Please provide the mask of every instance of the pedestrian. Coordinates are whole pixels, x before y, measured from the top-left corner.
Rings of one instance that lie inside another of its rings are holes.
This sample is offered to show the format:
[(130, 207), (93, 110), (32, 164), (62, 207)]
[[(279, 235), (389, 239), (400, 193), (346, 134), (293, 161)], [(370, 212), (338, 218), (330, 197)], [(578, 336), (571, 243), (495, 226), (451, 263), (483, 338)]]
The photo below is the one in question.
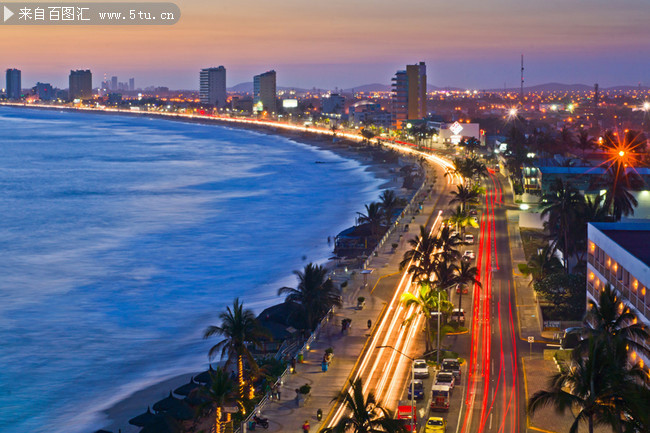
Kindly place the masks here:
[(276, 384), (276, 397), (279, 402), (281, 399), (281, 386), (280, 384)]
[(302, 427), (303, 431), (303, 433), (309, 433), (310, 427), (309, 421), (307, 420), (306, 420)]
[(295, 373), (296, 371), (296, 359), (294, 356), (291, 361), (292, 373)]

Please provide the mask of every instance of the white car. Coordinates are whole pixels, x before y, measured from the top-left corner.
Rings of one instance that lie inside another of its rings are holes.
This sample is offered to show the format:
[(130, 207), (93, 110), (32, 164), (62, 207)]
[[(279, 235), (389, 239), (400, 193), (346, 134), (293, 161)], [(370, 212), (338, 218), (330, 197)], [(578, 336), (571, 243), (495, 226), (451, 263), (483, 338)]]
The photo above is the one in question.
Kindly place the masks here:
[(424, 359), (416, 359), (414, 362), (413, 366), (414, 372), (414, 376), (416, 379), (427, 378), (429, 377), (429, 370), (428, 365)]
[(462, 259), (467, 261), (474, 260), (475, 258), (475, 254), (474, 252), (470, 250), (466, 250), (463, 255), (462, 258)]
[(465, 242), (469, 244), (474, 244), (474, 235), (472, 234), (466, 234), (464, 238)]
[(435, 385), (444, 385), (449, 386), (451, 392), (452, 391), (453, 391), (455, 383), (455, 377), (453, 373), (454, 372), (449, 372), (441, 371), (437, 373), (435, 381)]

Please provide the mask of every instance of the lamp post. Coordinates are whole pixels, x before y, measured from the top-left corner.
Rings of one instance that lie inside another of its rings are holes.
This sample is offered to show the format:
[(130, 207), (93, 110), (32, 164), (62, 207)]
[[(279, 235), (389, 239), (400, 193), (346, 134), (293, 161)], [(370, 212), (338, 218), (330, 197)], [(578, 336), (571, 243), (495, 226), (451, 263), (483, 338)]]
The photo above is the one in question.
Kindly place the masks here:
[(415, 386), (414, 382), (415, 378), (414, 373), (414, 367), (415, 359), (407, 355), (398, 349), (392, 346), (388, 345), (381, 345), (375, 347), (378, 349), (385, 348), (389, 348), (404, 356), (412, 361), (411, 370), (411, 381), (410, 385), (411, 397), (411, 432), (416, 432), (415, 417)]
[(438, 292), (438, 311), (437, 332), (437, 352), (436, 350), (437, 358), (437, 368), (440, 369), (440, 330), (441, 308), (441, 294), (439, 290)]

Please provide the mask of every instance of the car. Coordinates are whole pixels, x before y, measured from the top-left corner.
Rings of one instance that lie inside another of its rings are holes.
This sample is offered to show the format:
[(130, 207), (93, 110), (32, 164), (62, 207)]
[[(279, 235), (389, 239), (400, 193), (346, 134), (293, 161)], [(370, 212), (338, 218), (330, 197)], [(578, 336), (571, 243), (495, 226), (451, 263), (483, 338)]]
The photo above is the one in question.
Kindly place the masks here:
[(475, 209), (471, 209), (469, 213), (470, 216), (477, 216), (477, 210)]
[(455, 377), (453, 373), (451, 372), (440, 371), (436, 376), (435, 383), (435, 385), (445, 385), (449, 387), (450, 391), (453, 391), (455, 384)]
[(456, 293), (460, 295), (462, 290), (462, 294), (468, 294), (468, 287), (467, 285), (463, 283), (460, 283), (456, 285)]
[(584, 339), (583, 332), (583, 328), (579, 327), (573, 327), (569, 328), (566, 328), (560, 341), (560, 350), (566, 350), (573, 349), (578, 346), (580, 342)]
[(472, 216), (471, 219), (473, 221), (473, 225), (478, 226), (479, 224), (478, 218), (476, 216)]
[(457, 322), (460, 324), (464, 324), (465, 322), (465, 314), (464, 309), (457, 309), (457, 308), (452, 310), (452, 312), (450, 316), (450, 322)]
[(464, 239), (465, 243), (470, 244), (474, 244), (474, 235), (472, 234), (466, 234), (464, 237)]
[(471, 250), (466, 250), (463, 255), (462, 258), (462, 259), (466, 261), (470, 261), (475, 259), (475, 253)]
[(416, 359), (413, 366), (414, 372), (414, 377), (417, 379), (428, 378), (429, 376), (429, 370), (427, 362), (423, 359)]
[(411, 400), (411, 392), (413, 388), (414, 394), (414, 398), (415, 400), (419, 400), (423, 398), (424, 396), (424, 385), (423, 381), (419, 379), (415, 379), (410, 385), (409, 383), (408, 392), (408, 400)]
[(455, 383), (459, 383), (461, 378), (461, 366), (460, 361), (456, 358), (445, 358), (442, 362), (442, 371), (447, 372), (452, 372), (456, 378)]
[(441, 417), (430, 417), (427, 421), (425, 429), (425, 433), (445, 433), (447, 424), (445, 419)]

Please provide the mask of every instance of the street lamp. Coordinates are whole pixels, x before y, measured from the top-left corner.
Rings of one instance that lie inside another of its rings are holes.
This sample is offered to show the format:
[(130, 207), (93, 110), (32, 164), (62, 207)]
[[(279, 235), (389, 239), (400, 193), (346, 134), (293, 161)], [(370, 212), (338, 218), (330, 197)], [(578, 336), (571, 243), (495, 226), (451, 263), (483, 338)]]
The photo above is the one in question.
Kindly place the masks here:
[(381, 345), (375, 347), (378, 349), (385, 348), (389, 348), (404, 356), (412, 361), (411, 370), (411, 381), (410, 385), (411, 395), (411, 432), (416, 432), (415, 419), (415, 386), (414, 382), (415, 380), (414, 371), (414, 367), (415, 359), (407, 355), (398, 349), (392, 346), (388, 345)]

